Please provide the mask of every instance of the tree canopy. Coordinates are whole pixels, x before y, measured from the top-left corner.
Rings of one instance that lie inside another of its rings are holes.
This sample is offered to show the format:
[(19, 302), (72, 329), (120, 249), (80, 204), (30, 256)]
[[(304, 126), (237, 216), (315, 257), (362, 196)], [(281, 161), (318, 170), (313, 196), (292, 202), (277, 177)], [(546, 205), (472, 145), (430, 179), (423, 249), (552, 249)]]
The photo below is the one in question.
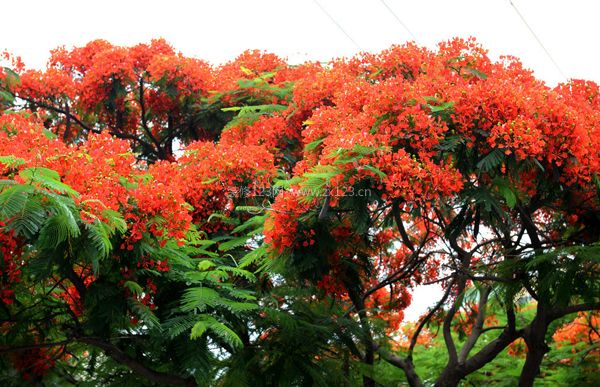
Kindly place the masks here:
[[(431, 50), (411, 43), (328, 63), (290, 65), (276, 55), (250, 50), (220, 67), (179, 53), (163, 40), (123, 48), (98, 39), (82, 47), (54, 49), (45, 70), (28, 70), (20, 60), (6, 52), (0, 74), (0, 376), (3, 384), (289, 386), (328, 385), (426, 385), (449, 386), (486, 381), (530, 387), (534, 383), (598, 383), (600, 290), (600, 89), (593, 81), (575, 80), (550, 88), (510, 56), (493, 62), (475, 40), (453, 39)], [(444, 293), (416, 323), (403, 321), (415, 287), (439, 283)]]

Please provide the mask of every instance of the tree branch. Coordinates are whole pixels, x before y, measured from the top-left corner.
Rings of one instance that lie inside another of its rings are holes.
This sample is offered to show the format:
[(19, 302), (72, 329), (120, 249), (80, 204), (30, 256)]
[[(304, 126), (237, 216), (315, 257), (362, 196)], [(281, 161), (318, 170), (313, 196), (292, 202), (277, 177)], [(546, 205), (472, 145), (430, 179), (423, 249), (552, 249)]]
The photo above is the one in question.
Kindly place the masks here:
[(511, 331), (511, 329), (505, 329), (496, 339), (486, 345), (473, 356), (464, 363), (464, 371), (465, 375), (474, 372), (487, 364), (491, 361), (511, 343), (522, 335), (521, 331)]
[(468, 355), (475, 345), (478, 339), (482, 333), (483, 324), (485, 319), (485, 312), (488, 299), (489, 295), (491, 291), (491, 287), (487, 286), (481, 290), (480, 298), (478, 307), (478, 311), (475, 323), (468, 337), (466, 342), (463, 346), (459, 355), (458, 362), (462, 364), (466, 361)]
[(537, 228), (534, 223), (530, 215), (526, 209), (520, 205), (517, 208), (524, 226), (535, 250), (538, 252), (542, 249), (542, 245), (538, 233)]
[[(96, 133), (101, 133), (101, 130), (94, 128), (80, 120), (77, 116), (70, 112), (70, 109), (66, 110), (56, 106), (33, 100), (33, 99), (19, 95), (18, 98), (19, 98), (35, 106), (53, 111), (57, 113), (65, 115), (68, 119), (72, 120), (83, 129), (89, 132)], [(156, 152), (151, 144), (141, 139), (137, 136), (119, 131), (113, 128), (109, 128), (109, 133), (117, 138), (133, 140), (139, 143), (144, 148), (152, 153), (156, 153)]]
[(396, 224), (402, 239), (404, 243), (410, 250), (414, 252), (415, 248), (406, 231), (403, 225), (403, 222), (400, 215), (399, 204), (398, 202), (395, 202), (392, 208), (392, 213)]
[(100, 339), (88, 337), (83, 337), (75, 339), (79, 342), (92, 345), (103, 350), (105, 354), (117, 362), (126, 366), (147, 379), (156, 383), (171, 385), (196, 386), (194, 378), (190, 377), (186, 378), (176, 375), (158, 372), (148, 368), (137, 360), (133, 358), (113, 344), (107, 342)]
[(438, 302), (419, 323), (417, 328), (411, 337), (411, 341), (409, 346), (407, 358), (411, 359), (420, 333), (424, 327), (438, 310), (439, 310), (446, 301), (448, 297), (455, 282), (454, 278), (449, 284), (442, 298)]
[(403, 370), (411, 387), (417, 387), (424, 386), (420, 378), (416, 372), (413, 364), (411, 359), (403, 359), (393, 354), (386, 351), (375, 344), (373, 348), (378, 352), (382, 359), (391, 364)]
[(10, 347), (0, 348), (0, 353), (19, 352), (33, 350), (31, 349), (45, 348), (58, 346), (62, 346), (73, 342), (73, 339), (63, 340), (63, 341), (43, 343), (38, 344), (34, 344), (22, 346)]
[(562, 317), (569, 314), (583, 311), (587, 311), (600, 309), (600, 302), (588, 302), (590, 303), (585, 303), (573, 305), (558, 309), (554, 309), (549, 312), (549, 317), (551, 321)]
[(451, 330), (451, 324), (454, 316), (460, 307), (461, 295), (465, 289), (465, 285), (466, 281), (462, 278), (457, 285), (456, 299), (447, 313), (444, 319), (442, 331), (445, 344), (449, 355), (448, 364), (447, 368), (452, 367), (458, 363), (458, 355), (454, 341), (452, 337)]
[(146, 112), (144, 94), (144, 79), (142, 75), (139, 82), (139, 98), (141, 121), (142, 127), (145, 133), (150, 139), (156, 147), (157, 153), (161, 155), (163, 154), (161, 144), (153, 135), (148, 125), (146, 117)]

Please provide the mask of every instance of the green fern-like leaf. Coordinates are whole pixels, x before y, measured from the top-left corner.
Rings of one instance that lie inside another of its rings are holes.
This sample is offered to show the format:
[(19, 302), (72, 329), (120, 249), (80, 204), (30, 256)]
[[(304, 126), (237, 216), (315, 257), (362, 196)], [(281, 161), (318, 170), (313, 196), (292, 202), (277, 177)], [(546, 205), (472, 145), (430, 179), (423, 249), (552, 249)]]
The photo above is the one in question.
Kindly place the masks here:
[(260, 307), (254, 303), (245, 302), (241, 302), (226, 300), (222, 300), (221, 305), (222, 306), (229, 311), (234, 314), (242, 314), (242, 313), (258, 309)]
[(48, 219), (43, 226), (40, 231), (38, 243), (45, 247), (56, 248), (63, 242), (70, 238), (74, 238), (80, 236), (80, 230), (76, 223), (72, 224), (70, 218), (64, 214), (58, 214)]
[(219, 249), (220, 251), (224, 251), (224, 252), (232, 250), (238, 247), (244, 246), (248, 241), (249, 238), (246, 236), (241, 236), (243, 237), (234, 238), (225, 242), (221, 243), (220, 242)]
[(198, 320), (192, 328), (190, 338), (195, 339), (200, 337), (209, 330), (233, 348), (239, 348), (244, 345), (238, 335), (231, 329), (210, 315), (203, 314), (198, 316)]
[(57, 172), (47, 168), (41, 167), (35, 167), (29, 168), (20, 171), (19, 176), (25, 180), (23, 181), (30, 183), (32, 182), (37, 183), (44, 187), (60, 193), (68, 193), (76, 197), (79, 196), (78, 192), (74, 190), (69, 186), (60, 181), (60, 176)]
[(10, 155), (6, 156), (0, 156), (0, 163), (1, 163), (10, 167), (17, 167), (21, 165), (25, 164), (25, 160), (22, 158), (18, 158), (13, 155)]
[(136, 295), (138, 296), (142, 295), (143, 291), (143, 289), (137, 282), (133, 281), (127, 281), (124, 283), (124, 287), (126, 287), (131, 293)]
[(242, 269), (238, 267), (224, 266), (220, 266), (219, 268), (224, 271), (228, 272), (235, 276), (241, 277), (245, 279), (250, 282), (255, 282), (256, 280), (256, 276), (252, 273), (246, 270)]
[(194, 325), (197, 321), (197, 315), (193, 314), (188, 314), (190, 315), (177, 316), (166, 321), (163, 325), (163, 330), (166, 331), (169, 337), (173, 338), (178, 336), (189, 331)]
[(130, 308), (140, 319), (148, 328), (153, 329), (162, 329), (158, 317), (152, 312), (148, 306), (143, 304), (139, 301), (130, 299), (128, 303)]
[(15, 232), (17, 234), (29, 239), (33, 238), (39, 231), (47, 219), (47, 212), (38, 197), (33, 196), (33, 197), (28, 198), (20, 212), (11, 219), (10, 226)]
[(244, 256), (239, 262), (239, 268), (246, 268), (252, 265), (257, 264), (261, 265), (266, 255), (266, 248), (263, 244), (261, 246), (251, 251)]
[(203, 320), (199, 321), (197, 321), (193, 326), (191, 330), (190, 337), (192, 339), (196, 339), (201, 337), (208, 329), (209, 328), (208, 323)]
[(195, 287), (187, 290), (184, 295), (182, 299), (181, 310), (185, 312), (190, 311), (197, 309), (197, 310), (201, 311), (205, 310), (207, 306), (214, 306), (218, 304), (221, 296), (216, 290), (206, 287)]
[(85, 223), (86, 234), (87, 238), (90, 244), (95, 248), (98, 253), (98, 259), (103, 259), (108, 257), (112, 249), (112, 244), (110, 240), (110, 233), (107, 226), (103, 223), (99, 221), (95, 221), (91, 224)]
[(101, 213), (105, 220), (105, 223), (109, 226), (111, 230), (118, 232), (123, 233), (127, 230), (127, 224), (123, 217), (119, 212), (110, 209), (106, 209)]
[[(254, 230), (258, 228), (261, 228), (266, 218), (266, 214), (261, 216), (255, 216), (249, 219), (240, 225), (233, 229), (231, 233), (240, 233), (247, 230)], [(251, 207), (254, 208), (259, 208), (257, 207)]]
[(495, 148), (481, 159), (476, 166), (479, 171), (485, 173), (489, 172), (495, 168), (500, 167), (504, 159), (504, 154), (501, 149)]
[(0, 215), (1, 219), (5, 220), (23, 211), (30, 195), (34, 192), (34, 187), (27, 185), (14, 185), (0, 193)]

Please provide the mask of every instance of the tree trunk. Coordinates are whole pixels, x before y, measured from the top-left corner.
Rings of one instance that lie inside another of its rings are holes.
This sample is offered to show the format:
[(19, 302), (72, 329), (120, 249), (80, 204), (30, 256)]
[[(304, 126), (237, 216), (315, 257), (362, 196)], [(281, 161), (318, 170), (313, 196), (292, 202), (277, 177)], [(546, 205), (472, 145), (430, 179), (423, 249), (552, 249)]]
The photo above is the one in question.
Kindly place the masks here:
[[(369, 366), (372, 367), (374, 363), (374, 355), (373, 340), (370, 326), (363, 301), (361, 296), (351, 284), (344, 280), (344, 284), (347, 290), (349, 296), (357, 312), (363, 331), (364, 336), (362, 339), (365, 345), (365, 354), (362, 361)], [(363, 387), (375, 387), (375, 381), (367, 375), (363, 375)]]
[(533, 386), (534, 380), (538, 375), (540, 371), (540, 366), (542, 362), (543, 358), (545, 354), (548, 350), (546, 345), (543, 341), (541, 345), (535, 345), (531, 347), (528, 346), (528, 352), (525, 363), (522, 370), (519, 380), (519, 387), (529, 387)]
[(434, 387), (457, 387), (464, 375), (458, 372), (454, 369), (446, 369), (440, 376), (436, 382)]
[(534, 380), (538, 375), (540, 371), (540, 366), (544, 356), (549, 350), (545, 341), (545, 337), (548, 325), (547, 318), (547, 310), (543, 305), (538, 304), (536, 316), (529, 327), (525, 330), (524, 338), (527, 345), (528, 351), (525, 363), (521, 372), (519, 380), (519, 387), (528, 387), (533, 386)]

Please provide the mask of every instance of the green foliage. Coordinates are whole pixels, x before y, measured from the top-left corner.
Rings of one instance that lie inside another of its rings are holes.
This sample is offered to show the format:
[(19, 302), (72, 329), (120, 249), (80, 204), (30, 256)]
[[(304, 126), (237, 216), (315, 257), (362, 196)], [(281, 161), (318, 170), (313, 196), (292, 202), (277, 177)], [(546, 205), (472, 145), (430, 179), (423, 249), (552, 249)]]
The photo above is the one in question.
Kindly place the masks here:
[(38, 184), (43, 187), (60, 193), (67, 193), (74, 196), (78, 196), (77, 192), (67, 185), (61, 182), (59, 174), (55, 171), (42, 167), (35, 167), (33, 168), (27, 168), (20, 171), (19, 176), (27, 183)]
[(497, 168), (501, 165), (504, 160), (505, 156), (502, 150), (498, 148), (495, 148), (492, 150), (479, 161), (476, 165), (477, 170), (481, 173), (488, 173)]
[(197, 315), (197, 320), (191, 330), (191, 334), (190, 335), (191, 339), (196, 339), (202, 336), (205, 332), (209, 330), (221, 339), (227, 344), (233, 348), (240, 348), (244, 345), (236, 333), (224, 324), (220, 322), (210, 315), (206, 314)]
[(563, 307), (582, 299), (587, 302), (594, 301), (600, 293), (600, 274), (595, 270), (600, 262), (600, 243), (586, 246), (578, 246), (559, 248), (543, 254), (538, 255), (524, 261), (525, 268), (530, 274), (538, 294), (543, 300), (551, 305)]

